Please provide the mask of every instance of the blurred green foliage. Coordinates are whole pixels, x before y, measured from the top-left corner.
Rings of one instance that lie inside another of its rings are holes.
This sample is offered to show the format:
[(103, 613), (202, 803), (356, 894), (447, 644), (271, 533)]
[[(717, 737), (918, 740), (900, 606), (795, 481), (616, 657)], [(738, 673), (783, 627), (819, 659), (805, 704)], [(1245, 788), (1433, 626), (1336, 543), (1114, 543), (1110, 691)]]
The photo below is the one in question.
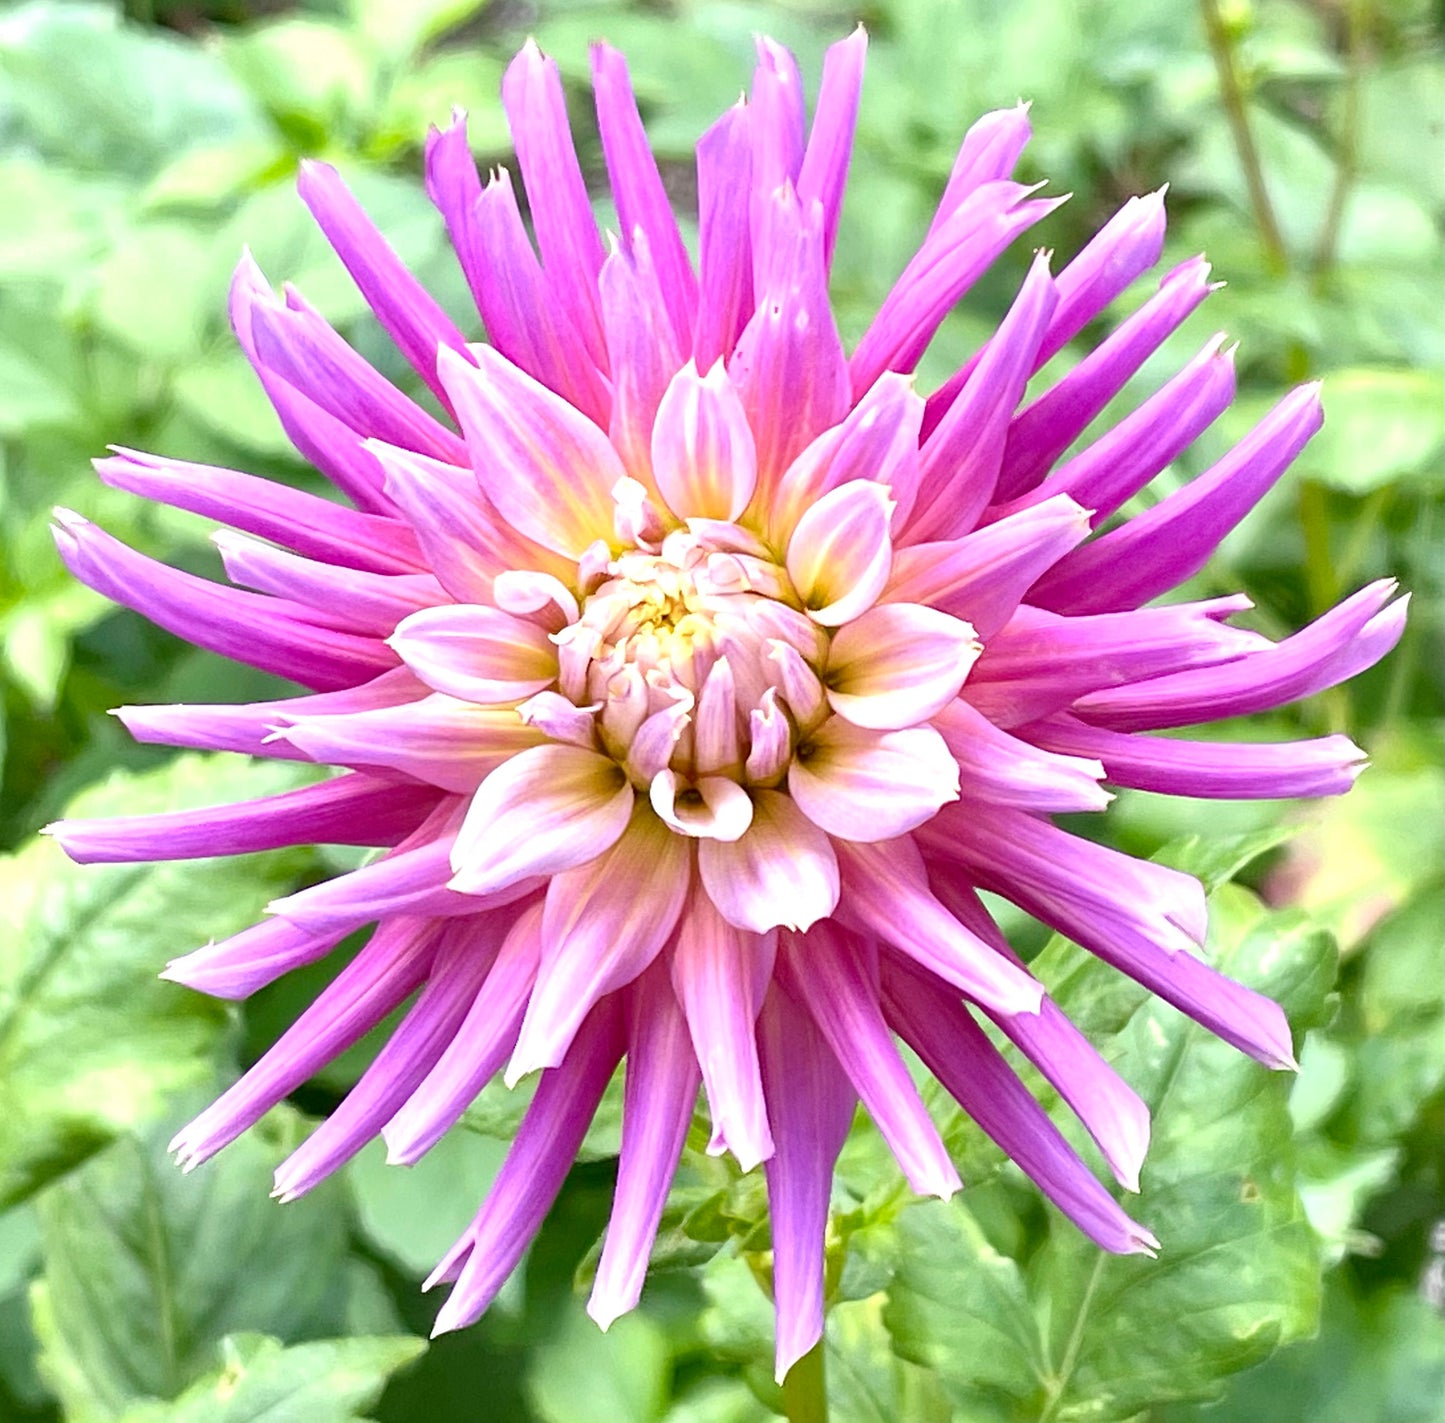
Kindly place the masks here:
[[(182, 1179), (163, 1159), (167, 1129), (265, 1047), (330, 970), (307, 971), (231, 1011), (153, 980), (164, 960), (248, 921), (277, 890), (332, 868), (324, 852), (262, 857), (242, 865), (74, 870), (33, 832), (76, 795), (83, 813), (235, 799), (281, 787), (287, 772), (130, 746), (105, 709), (130, 701), (237, 700), (274, 693), (266, 678), (182, 646), (71, 582), (50, 547), (49, 508), (65, 504), (190, 569), (219, 572), (202, 526), (103, 488), (87, 465), (112, 442), (263, 472), (310, 487), (224, 324), (228, 271), (246, 243), (272, 278), (291, 278), (371, 360), (405, 383), (406, 373), (290, 188), (301, 156), (335, 160), (398, 249), (464, 325), (476, 324), (418, 177), (423, 134), (461, 103), (482, 164), (507, 158), (497, 84), (522, 36), (534, 32), (574, 86), (584, 163), (601, 166), (585, 98), (586, 42), (603, 36), (625, 49), (667, 177), (686, 196), (692, 140), (747, 85), (755, 30), (789, 43), (815, 87), (824, 47), (862, 18), (872, 34), (869, 73), (833, 288), (845, 336), (856, 337), (922, 234), (963, 130), (982, 109), (1032, 98), (1036, 134), (1022, 172), (1075, 195), (1040, 234), (1067, 257), (1127, 195), (1171, 182), (1168, 263), (1206, 249), (1227, 285), (1120, 399), (1128, 409), (1220, 327), (1241, 340), (1239, 404), (1147, 497), (1200, 470), (1294, 380), (1324, 377), (1327, 429), (1199, 581), (1202, 591), (1246, 589), (1270, 633), (1296, 626), (1369, 578), (1393, 573), (1415, 594), (1406, 641), (1375, 673), (1247, 734), (1349, 729), (1376, 761), (1353, 796), (1322, 807), (1205, 805), (1124, 794), (1098, 834), (1214, 878), (1214, 954), (1285, 1003), (1305, 1042), (1299, 1078), (1270, 1077), (1060, 942), (1043, 947), (1040, 969), (1157, 1110), (1156, 1145), (1135, 1212), (1166, 1242), (1160, 1262), (1099, 1257), (943, 1099), (933, 1099), (971, 1187), (953, 1203), (914, 1204), (872, 1129), (856, 1128), (837, 1177), (826, 1368), (836, 1420), (1430, 1423), (1440, 1419), (1441, 1322), (1418, 1292), (1442, 1199), (1442, 678), (1445, 403), (1441, 322), (1444, 76), (1439, 8), (1425, 0), (1229, 0), (1196, 8), (1170, 0), (942, 0), (527, 3), (447, 0), (94, 4), (33, 0), (0, 6), (0, 843), (0, 1125), (0, 1417), (33, 1423), (229, 1423), (229, 1419), (745, 1423), (773, 1416), (766, 1221), (759, 1181), (689, 1150), (642, 1310), (601, 1336), (582, 1317), (573, 1284), (590, 1270), (608, 1203), (616, 1116), (605, 1114), (525, 1266), (480, 1327), (423, 1349), (432, 1306), (415, 1292), (433, 1257), (466, 1222), (497, 1166), (518, 1103), (489, 1091), (458, 1135), (409, 1175), (366, 1153), (321, 1193), (284, 1211), (265, 1200), (270, 1168), (310, 1114), (329, 1110), (375, 1048), (364, 1045), (201, 1173)], [(1004, 309), (1028, 257), (1014, 252), (946, 323), (923, 372), (940, 379), (970, 353)]]

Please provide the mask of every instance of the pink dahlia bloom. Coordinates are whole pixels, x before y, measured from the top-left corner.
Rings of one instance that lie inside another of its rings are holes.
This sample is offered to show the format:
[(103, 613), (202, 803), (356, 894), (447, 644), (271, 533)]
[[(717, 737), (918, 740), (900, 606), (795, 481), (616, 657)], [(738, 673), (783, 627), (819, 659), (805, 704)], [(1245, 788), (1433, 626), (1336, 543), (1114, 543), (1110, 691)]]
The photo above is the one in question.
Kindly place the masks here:
[(1029, 378), (1161, 255), (1163, 196), (1135, 197), (1058, 273), (1040, 252), (996, 333), (944, 387), (925, 397), (910, 374), (945, 315), (1002, 251), (1056, 206), (1008, 177), (1030, 132), (1024, 108), (988, 114), (967, 133), (932, 226), (854, 352), (842, 346), (827, 287), (865, 58), (861, 30), (829, 51), (811, 128), (793, 58), (764, 40), (752, 90), (699, 141), (697, 258), (680, 238), (618, 53), (593, 51), (597, 114), (621, 237), (600, 234), (569, 132), (557, 69), (529, 43), (502, 88), (536, 241), (505, 171), (480, 182), (461, 121), (429, 138), (426, 171), (489, 340), (472, 341), (410, 275), (327, 165), (305, 165), (299, 190), (383, 326), (437, 399), (439, 419), (375, 371), (289, 286), (279, 296), (244, 258), (231, 294), (234, 329), (294, 443), (346, 496), (336, 504), (247, 474), (121, 451), (97, 465), (107, 483), (217, 519), (228, 588), (155, 564), (69, 512), (57, 516), (61, 556), (80, 579), (189, 641), (302, 684), (311, 694), (255, 705), (131, 707), (119, 714), (139, 740), (317, 762), (341, 771), (319, 785), (213, 810), (51, 827), (81, 862), (226, 855), (309, 841), (380, 847), (373, 863), (275, 902), (264, 923), (172, 962), (168, 978), (238, 999), (374, 924), (369, 941), (267, 1055), (175, 1139), (186, 1166), (204, 1161), (415, 992), (415, 1002), (351, 1094), (276, 1173), (281, 1198), (301, 1196), (379, 1132), (400, 1164), (423, 1156), (495, 1074), (542, 1077), (496, 1187), (431, 1279), (452, 1283), (439, 1331), (479, 1317), (540, 1225), (618, 1062), (628, 1060), (616, 1199), (589, 1309), (604, 1325), (637, 1302), (651, 1244), (701, 1085), (712, 1115), (712, 1149), (764, 1169), (770, 1199), (779, 1376), (819, 1338), (831, 1171), (860, 1098), (916, 1191), (948, 1197), (961, 1183), (898, 1050), (899, 1037), (1080, 1229), (1111, 1252), (1154, 1249), (1014, 1076), (981, 1024), (993, 1023), (1074, 1108), (1120, 1182), (1134, 1189), (1149, 1130), (1146, 1109), (1050, 1000), (995, 927), (977, 892), (1002, 894), (1272, 1068), (1294, 1061), (1283, 1013), (1200, 959), (1206, 905), (1196, 880), (1065, 833), (1049, 816), (1106, 808), (1105, 783), (1203, 797), (1313, 797), (1347, 790), (1363, 760), (1346, 738), (1243, 747), (1142, 734), (1270, 709), (1337, 683), (1377, 661), (1400, 636), (1405, 605), (1376, 583), (1280, 644), (1230, 624), (1245, 597), (1148, 605), (1196, 572), (1321, 424), (1317, 389), (1295, 390), (1217, 464), (1137, 517), (1106, 522), (1222, 413), (1234, 392), (1231, 352), (1218, 337), (1137, 412), (1065, 459), (1083, 430), (1210, 290), (1204, 262), (1185, 262), (1096, 350), (1026, 403)]

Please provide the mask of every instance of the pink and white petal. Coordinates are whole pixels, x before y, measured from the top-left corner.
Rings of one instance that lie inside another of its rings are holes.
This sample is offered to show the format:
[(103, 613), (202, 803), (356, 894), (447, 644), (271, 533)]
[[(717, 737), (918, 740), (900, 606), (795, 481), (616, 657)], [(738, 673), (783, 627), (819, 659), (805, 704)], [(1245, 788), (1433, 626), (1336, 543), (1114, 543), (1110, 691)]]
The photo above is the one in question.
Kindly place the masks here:
[(271, 541), (317, 561), (386, 575), (422, 573), (429, 565), (410, 529), (397, 518), (362, 512), (269, 479), (214, 466), (164, 458), (112, 445), (112, 456), (92, 461), (103, 483), (190, 512)]
[(723, 521), (735, 521), (751, 500), (757, 477), (757, 457), (754, 439), (743, 404), (720, 361), (702, 376), (690, 360), (671, 379), (658, 407), (651, 442), (652, 470), (658, 489), (666, 503), (679, 518), (698, 517)]
[(735, 841), (746, 832), (753, 818), (753, 805), (748, 793), (738, 782), (722, 776), (701, 777), (692, 785), (671, 770), (665, 769), (653, 777), (650, 787), (650, 801), (659, 818), (674, 831), (691, 838)]
[(585, 865), (556, 874), (548, 887), (544, 910), (542, 959), (538, 978), (506, 1076), (509, 1086), (534, 1069), (555, 1066), (563, 1060), (586, 1014), (599, 999), (632, 981), (655, 959), (673, 932), (691, 882), (691, 842), (666, 828), (639, 797), (628, 828), (611, 848)]
[(918, 440), (924, 405), (911, 376), (886, 371), (860, 399), (840, 425), (825, 431), (795, 458), (779, 481), (775, 495), (755, 510), (776, 543), (784, 545), (809, 506), (829, 491), (854, 480), (873, 480), (886, 486), (897, 506), (893, 520), (901, 527), (913, 505), (919, 474)]
[(429, 1151), (499, 1071), (515, 1045), (526, 1003), (535, 982), (541, 946), (542, 899), (540, 895), (521, 910), (507, 931), (486, 978), (457, 1031), (429, 1072), (383, 1129), (389, 1164), (412, 1165)]
[(299, 926), (284, 919), (270, 917), (218, 943), (212, 943), (170, 961), (158, 976), (219, 999), (242, 1000), (287, 972), (322, 959), (340, 942), (344, 932), (320, 931)]
[(387, 642), (421, 680), (433, 689), (462, 701), (486, 704), (521, 700), (547, 688), (557, 679), (557, 653), (544, 628), (535, 621), (487, 606), (451, 604), (415, 612), (400, 624)]
[(526, 725), (534, 727), (550, 739), (590, 749), (598, 749), (597, 714), (600, 704), (581, 708), (559, 693), (545, 690), (518, 705), (517, 713)]
[(509, 707), (481, 707), (437, 693), (398, 705), (382, 706), (353, 713), (310, 715), (280, 705), (270, 719), (271, 747), (290, 746), (300, 755), (323, 764), (397, 771), (450, 792), (471, 793), (491, 771), (518, 753), (543, 744), (543, 732), (528, 725)]
[(882, 1008), (895, 1031), (912, 1045), (935, 1076), (979, 1125), (1087, 1235), (1102, 1247), (1118, 1253), (1152, 1253), (1159, 1243), (1126, 1215), (1067, 1142), (958, 998), (938, 981), (905, 960), (889, 955), (882, 964)]
[(968, 621), (985, 643), (1008, 622), (1033, 583), (1090, 534), (1089, 513), (1066, 495), (1059, 495), (985, 525), (958, 539), (916, 544), (895, 551), (892, 573), (882, 601), (926, 604)]
[(403, 355), (444, 404), (446, 396), (436, 376), (436, 351), (444, 345), (460, 353), (465, 352), (465, 338), (422, 284), (415, 278), (371, 221), (332, 165), (307, 159), (299, 165), (297, 190), (377, 317)]
[[(982, 1009), (1067, 1103), (1095, 1141), (1118, 1182), (1131, 1192), (1139, 1192), (1139, 1173), (1147, 1153), (1150, 1136), (1150, 1109), (1099, 1053), (1085, 1035), (1046, 995), (1037, 1014), (1006, 1015), (987, 1008)], [(956, 871), (936, 882), (939, 896), (958, 921), (1001, 954), (1016, 961), (1017, 957), (976, 892), (965, 884)]]
[(1367, 764), (1366, 754), (1347, 737), (1336, 735), (1312, 740), (1279, 743), (1202, 742), (1121, 732), (1088, 725), (1071, 717), (1057, 717), (1024, 729), (1029, 739), (1071, 757), (1096, 756), (1107, 779), (1115, 784), (1165, 794), (1224, 799), (1263, 799), (1326, 796), (1346, 793)]
[(864, 930), (893, 945), (991, 1011), (1007, 1015), (1038, 1013), (1044, 989), (1022, 966), (958, 921), (932, 892), (921, 854), (908, 836), (874, 844), (838, 841), (835, 848), (845, 891), (838, 916), (848, 926)]
[(824, 923), (805, 935), (782, 934), (776, 971), (779, 983), (806, 1010), (847, 1075), (915, 1192), (948, 1199), (962, 1184), (884, 1020), (879, 1001), (876, 945)]
[(1105, 809), (1113, 797), (1100, 786), (1106, 768), (1099, 761), (1076, 755), (1063, 755), (1037, 746), (1031, 733), (1028, 739), (1012, 735), (990, 721), (962, 698), (940, 712), (933, 723), (956, 763), (965, 799), (1048, 813), (1093, 812)]
[(543, 55), (530, 38), (512, 61), (503, 77), (502, 100), (522, 176), (546, 278), (552, 289), (552, 300), (560, 303), (574, 321), (592, 360), (601, 366), (606, 356), (597, 308), (597, 277), (604, 260), (603, 247), (570, 131), (563, 87), (555, 62)]
[(435, 953), (435, 921), (396, 919), (381, 927), (260, 1059), (208, 1108), (179, 1131), (167, 1147), (186, 1171), (195, 1168), (235, 1139), (285, 1097), (358, 1040), (398, 1006), (424, 981)]
[(839, 630), (832, 643), (825, 675), (829, 705), (856, 725), (881, 730), (903, 729), (928, 720), (957, 696), (982, 649), (970, 624), (937, 610), (912, 604), (877, 605)]
[(476, 366), (444, 349), (439, 355), (439, 372), (457, 410), (480, 487), (514, 528), (547, 548), (576, 560), (597, 540), (611, 537), (614, 505), (611, 491), (627, 474), (609, 440), (590, 419), (490, 347), (480, 345), (468, 347)]
[(786, 566), (793, 585), (813, 620), (824, 627), (836, 627), (854, 620), (874, 604), (888, 580), (893, 560), (889, 526), (895, 506), (885, 485), (867, 480), (853, 480), (826, 493), (802, 515), (787, 545)]
[(776, 949), (776, 934), (755, 935), (735, 928), (720, 915), (705, 892), (695, 885), (681, 919), (671, 962), (672, 983), (685, 1012), (694, 1049), (705, 1083), (713, 1124), (709, 1153), (731, 1152), (745, 1172), (772, 1154), (774, 1147), (759, 1069), (755, 1025), (772, 973)]
[(959, 795), (959, 768), (942, 736), (927, 726), (881, 732), (859, 727), (836, 715), (806, 737), (788, 773), (788, 788), (795, 802), (810, 820), (831, 835), (845, 840), (871, 842), (901, 836), (932, 818), (940, 806)]
[(369, 1143), (422, 1081), (455, 1036), (496, 955), (502, 929), (511, 916), (504, 912), (500, 923), (488, 923), (489, 915), (469, 916), (434, 926), (434, 954), (420, 994), (345, 1099), (276, 1170), (272, 1194), (285, 1204), (307, 1193)]
[(736, 842), (705, 840), (698, 845), (698, 866), (704, 888), (723, 919), (738, 928), (761, 934), (780, 926), (803, 930), (832, 913), (838, 902), (839, 886), (836, 856), (827, 836), (805, 816), (789, 797), (777, 791), (755, 789), (752, 793), (754, 807), (752, 825)]
[(362, 774), (348, 774), (317, 784), (242, 803), (140, 816), (60, 820), (44, 827), (40, 833), (54, 838), (74, 861), (85, 864), (185, 859), (250, 853), (300, 844), (346, 844), (389, 847), (414, 831), (436, 807), (441, 793), (431, 787), (392, 783)]
[(696, 145), (699, 237), (699, 298), (693, 350), (694, 361), (700, 369), (710, 369), (717, 360), (729, 356), (754, 305), (751, 248), (750, 196), (752, 185), (752, 113), (741, 99), (704, 133)]
[(636, 794), (619, 767), (610, 758), (574, 745), (548, 744), (521, 752), (491, 772), (475, 793), (451, 851), (452, 889), (465, 894), (491, 894), (532, 876), (547, 876), (589, 862), (612, 847), (627, 828)]
[(768, 1191), (773, 1251), (773, 1284), (777, 1317), (775, 1362), (777, 1381), (821, 1339), (824, 1321), (824, 1249), (834, 1166), (851, 1124), (857, 1096), (812, 1020), (776, 989), (768, 994), (758, 1025), (760, 1065), (777, 1148), (764, 1164)]
[(661, 962), (655, 962), (627, 991), (628, 1042), (620, 1152), (613, 1207), (586, 1311), (604, 1329), (639, 1301), (653, 1244), (696, 1103), (700, 1077), (684, 1016)]
[(929, 236), (981, 185), (1006, 179), (1011, 175), (1023, 150), (1032, 136), (1028, 103), (1021, 102), (1012, 108), (991, 111), (982, 115), (966, 132), (955, 157), (945, 189), (929, 229)]

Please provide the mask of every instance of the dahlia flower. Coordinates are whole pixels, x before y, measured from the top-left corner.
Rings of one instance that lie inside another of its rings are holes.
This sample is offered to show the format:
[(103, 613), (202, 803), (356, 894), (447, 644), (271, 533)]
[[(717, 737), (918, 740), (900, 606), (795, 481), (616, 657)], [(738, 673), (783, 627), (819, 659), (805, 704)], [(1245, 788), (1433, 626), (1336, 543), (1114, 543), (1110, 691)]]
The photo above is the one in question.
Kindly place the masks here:
[(1147, 1109), (1054, 1004), (997, 929), (978, 891), (1006, 897), (1271, 1068), (1294, 1062), (1280, 1009), (1204, 962), (1205, 902), (1196, 880), (1056, 828), (1052, 814), (1104, 810), (1110, 784), (1199, 797), (1317, 797), (1347, 790), (1363, 761), (1347, 738), (1237, 746), (1144, 734), (1265, 710), (1333, 685), (1377, 661), (1400, 636), (1405, 605), (1379, 582), (1278, 644), (1232, 623), (1244, 596), (1152, 604), (1200, 568), (1322, 423), (1316, 387), (1294, 390), (1212, 468), (1127, 521), (1113, 516), (1220, 415), (1233, 397), (1232, 351), (1219, 336), (1133, 414), (1074, 449), (1093, 419), (1211, 290), (1206, 263), (1191, 259), (1060, 380), (1026, 396), (1031, 377), (1161, 255), (1163, 194), (1134, 197), (1058, 272), (1040, 251), (995, 333), (947, 383), (925, 396), (911, 374), (946, 314), (997, 257), (1058, 204), (1009, 178), (1030, 131), (1025, 107), (987, 114), (966, 134), (931, 228), (852, 353), (840, 341), (827, 294), (867, 43), (861, 30), (828, 51), (811, 128), (794, 58), (764, 39), (751, 91), (699, 140), (696, 253), (680, 237), (618, 52), (592, 54), (598, 123), (619, 233), (600, 233), (552, 63), (529, 42), (502, 86), (532, 229), (506, 170), (480, 180), (460, 117), (426, 144), (426, 180), (469, 284), (487, 340), (457, 326), (405, 268), (328, 165), (303, 164), (299, 193), (435, 405), (418, 403), (368, 365), (293, 288), (277, 294), (247, 256), (231, 290), (233, 328), (294, 444), (345, 497), (337, 503), (247, 474), (119, 449), (96, 466), (106, 483), (213, 519), (229, 588), (155, 563), (65, 510), (56, 515), (60, 554), (77, 578), (188, 641), (301, 684), (308, 694), (255, 704), (124, 707), (118, 715), (140, 741), (318, 763), (341, 774), (280, 795), (215, 809), (49, 827), (71, 856), (86, 863), (228, 855), (311, 841), (377, 847), (372, 862), (274, 902), (265, 922), (171, 962), (167, 978), (237, 1000), (374, 924), (373, 934), (289, 1031), (173, 1144), (187, 1168), (207, 1159), (413, 994), (411, 1007), (355, 1087), (276, 1174), (281, 1199), (300, 1197), (380, 1133), (394, 1163), (421, 1158), (495, 1075), (541, 1077), (496, 1186), (428, 1283), (451, 1282), (437, 1330), (477, 1320), (539, 1229), (613, 1072), (627, 1059), (616, 1198), (588, 1308), (603, 1326), (633, 1305), (701, 1085), (711, 1115), (711, 1148), (767, 1175), (779, 1377), (820, 1338), (831, 1171), (860, 1099), (915, 1192), (948, 1197), (961, 1183), (900, 1052), (899, 1038), (1077, 1226), (1110, 1252), (1152, 1251), (1159, 1242), (1124, 1212), (1014, 1075), (985, 1025), (996, 1028), (1070, 1104), (1120, 1184), (1134, 1190), (1149, 1133)]

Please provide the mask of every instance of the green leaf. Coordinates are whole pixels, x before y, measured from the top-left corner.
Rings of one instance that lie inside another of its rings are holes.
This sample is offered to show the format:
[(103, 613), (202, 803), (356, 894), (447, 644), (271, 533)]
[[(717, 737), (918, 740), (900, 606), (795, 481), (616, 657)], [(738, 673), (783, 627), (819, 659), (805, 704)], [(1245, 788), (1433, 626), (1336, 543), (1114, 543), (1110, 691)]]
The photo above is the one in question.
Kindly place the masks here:
[(486, 7), (491, 0), (349, 0), (348, 8), (352, 22), (378, 53), (389, 60), (404, 59), (421, 47)]
[[(168, 960), (209, 940), (223, 938), (260, 917), (262, 907), (293, 881), (298, 856), (279, 852), (235, 861), (195, 861), (160, 865), (74, 866), (51, 841), (41, 840), (0, 861), (0, 921), (9, 950), (0, 961), (0, 1205), (18, 1201), (104, 1146), (112, 1137), (151, 1118), (175, 1091), (213, 1076), (212, 1055), (227, 1017), (223, 1006), (155, 977)], [(170, 810), (279, 792), (310, 778), (310, 771), (282, 763), (252, 765), (229, 758), (185, 756), (145, 776), (118, 774), (81, 795), (67, 809), (75, 817)]]
[(666, 1404), (669, 1363), (666, 1341), (659, 1327), (643, 1314), (635, 1312), (620, 1317), (605, 1334), (575, 1304), (565, 1311), (560, 1329), (537, 1350), (527, 1383), (528, 1398), (541, 1423), (649, 1423), (661, 1417)]
[(143, 1403), (125, 1411), (120, 1423), (365, 1423), (364, 1414), (379, 1398), (390, 1375), (410, 1364), (426, 1350), (426, 1341), (411, 1336), (329, 1339), (286, 1348), (276, 1339), (242, 1334), (222, 1341), (223, 1366), (170, 1403)]
[(1436, 479), (1445, 445), (1445, 371), (1359, 368), (1331, 373), (1324, 386), (1326, 425), (1299, 458), (1300, 473), (1347, 493), (1362, 495), (1400, 478)]
[[(1157, 1000), (1143, 998), (1105, 1050), (1153, 1109), (1154, 1141), (1131, 1213), (1154, 1230), (1162, 1243), (1159, 1261), (1106, 1255), (1051, 1211), (1046, 1241), (1023, 1263), (998, 1252), (978, 1227), (967, 1192), (953, 1201), (905, 1210), (898, 1227), (906, 1244), (884, 1316), (902, 1356), (935, 1369), (958, 1409), (984, 1417), (1115, 1423), (1168, 1400), (1213, 1396), (1224, 1376), (1257, 1362), (1287, 1340), (1307, 1336), (1317, 1319), (1319, 1254), (1298, 1195), (1289, 1151), (1288, 1080), (1258, 1066)], [(1211, 899), (1211, 960), (1222, 970), (1281, 1002), (1298, 1026), (1319, 1020), (1335, 964), (1332, 941), (1297, 914), (1269, 914), (1252, 894), (1228, 885)], [(1095, 1018), (1097, 997), (1110, 992), (1112, 972), (1073, 947), (1054, 945), (1034, 963), (1072, 1017)]]
[(407, 1169), (386, 1164), (383, 1143), (374, 1142), (360, 1153), (348, 1170), (361, 1228), (374, 1245), (404, 1269), (424, 1277), (469, 1225), (493, 1182), (507, 1151), (502, 1142), (466, 1132), (450, 1132), (416, 1165)]
[(274, 1167), (301, 1135), (295, 1118), (282, 1113), (248, 1133), (194, 1173), (182, 1173), (164, 1153), (172, 1123), (143, 1140), (129, 1135), (38, 1199), (45, 1273), (33, 1296), (35, 1328), (42, 1342), (41, 1369), (63, 1401), (71, 1423), (114, 1418), (140, 1399), (173, 1399), (216, 1365), (219, 1342), (228, 1334), (256, 1330), (294, 1341), (332, 1332), (346, 1320), (348, 1217), (343, 1189), (332, 1182), (297, 1204), (282, 1207), (268, 1197)]

